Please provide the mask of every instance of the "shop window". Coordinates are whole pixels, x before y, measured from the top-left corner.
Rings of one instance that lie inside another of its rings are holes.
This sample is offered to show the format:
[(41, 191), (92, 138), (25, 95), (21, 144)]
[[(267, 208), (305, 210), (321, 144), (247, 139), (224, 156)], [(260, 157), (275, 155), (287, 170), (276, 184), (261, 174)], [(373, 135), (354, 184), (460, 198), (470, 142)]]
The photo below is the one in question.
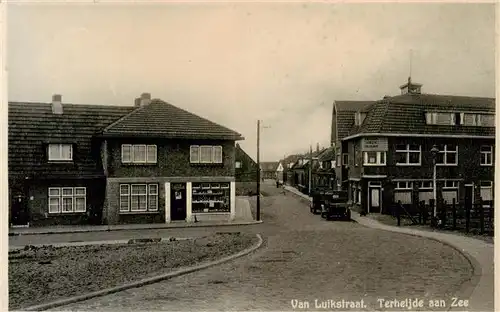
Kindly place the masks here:
[(192, 212), (195, 213), (226, 212), (230, 212), (230, 188), (229, 183), (192, 183)]

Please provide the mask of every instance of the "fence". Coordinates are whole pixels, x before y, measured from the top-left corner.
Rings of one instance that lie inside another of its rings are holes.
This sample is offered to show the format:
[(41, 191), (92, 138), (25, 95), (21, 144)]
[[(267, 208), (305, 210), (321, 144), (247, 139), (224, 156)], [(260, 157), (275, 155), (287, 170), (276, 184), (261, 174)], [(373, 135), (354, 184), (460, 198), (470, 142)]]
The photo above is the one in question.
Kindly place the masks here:
[(415, 205), (404, 205), (399, 202), (394, 205), (392, 211), (392, 215), (398, 219), (399, 226), (403, 217), (411, 220), (413, 224), (420, 224), (445, 229), (463, 231), (467, 233), (494, 235), (494, 201), (484, 201), (480, 199), (474, 203), (464, 204), (458, 204), (454, 198), (451, 204), (444, 201), (437, 205), (436, 214), (436, 218), (433, 218), (434, 210), (434, 201), (430, 200), (429, 206), (422, 201)]

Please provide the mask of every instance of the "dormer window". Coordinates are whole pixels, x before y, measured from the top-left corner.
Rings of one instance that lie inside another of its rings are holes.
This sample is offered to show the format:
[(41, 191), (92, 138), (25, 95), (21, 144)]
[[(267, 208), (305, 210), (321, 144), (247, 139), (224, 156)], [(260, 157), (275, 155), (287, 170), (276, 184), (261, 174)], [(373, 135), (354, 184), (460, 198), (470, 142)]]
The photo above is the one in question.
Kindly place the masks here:
[(366, 113), (358, 112), (356, 112), (355, 117), (355, 124), (356, 126), (360, 126), (362, 125), (364, 120), (366, 116)]
[(49, 144), (48, 147), (48, 160), (51, 161), (72, 161), (73, 159), (73, 148), (72, 144)]
[(475, 113), (453, 112), (425, 112), (426, 123), (430, 125), (443, 125), (466, 126), (471, 126), (494, 127), (495, 125), (495, 115), (490, 113)]

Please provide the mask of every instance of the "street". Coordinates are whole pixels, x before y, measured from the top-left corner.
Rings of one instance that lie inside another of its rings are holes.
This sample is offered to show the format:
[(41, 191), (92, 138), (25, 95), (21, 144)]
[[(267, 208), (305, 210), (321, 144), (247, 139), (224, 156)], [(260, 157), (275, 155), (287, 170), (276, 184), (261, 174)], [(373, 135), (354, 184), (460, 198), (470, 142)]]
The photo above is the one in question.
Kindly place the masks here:
[[(461, 286), (471, 275), (471, 268), (465, 257), (450, 247), (432, 240), (367, 228), (354, 222), (326, 221), (319, 216), (311, 214), (307, 205), (295, 195), (283, 192), (270, 183), (264, 183), (261, 190), (267, 195), (262, 198), (261, 209), (264, 223), (250, 226), (128, 231), (51, 235), (9, 237), (10, 244), (43, 243), (83, 240), (123, 239), (132, 237), (169, 236), (185, 237), (206, 235), (213, 232), (234, 231), (261, 233), (264, 239), (264, 245), (253, 254), (222, 265), (155, 284), (125, 291), (61, 307), (55, 310), (101, 310), (140, 311), (167, 310), (173, 311), (188, 310), (274, 310), (315, 309), (316, 304), (330, 300), (363, 300), (367, 310), (388, 310), (379, 306), (377, 299), (398, 300), (421, 298), (425, 301), (443, 299), (449, 307), (453, 296), (461, 298), (458, 292)], [(420, 310), (434, 309), (425, 305)]]

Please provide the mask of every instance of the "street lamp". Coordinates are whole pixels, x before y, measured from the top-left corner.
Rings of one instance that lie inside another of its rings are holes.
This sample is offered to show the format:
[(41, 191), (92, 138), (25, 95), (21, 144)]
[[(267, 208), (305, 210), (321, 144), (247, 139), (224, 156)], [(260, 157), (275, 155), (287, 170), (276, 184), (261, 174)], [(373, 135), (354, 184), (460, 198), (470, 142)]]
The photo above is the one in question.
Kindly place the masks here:
[(437, 155), (439, 152), (437, 145), (433, 145), (433, 146), (430, 152), (431, 152), (433, 163), (433, 196), (434, 202), (433, 213), (433, 217), (435, 218), (437, 214), (437, 196), (436, 173), (436, 161)]

